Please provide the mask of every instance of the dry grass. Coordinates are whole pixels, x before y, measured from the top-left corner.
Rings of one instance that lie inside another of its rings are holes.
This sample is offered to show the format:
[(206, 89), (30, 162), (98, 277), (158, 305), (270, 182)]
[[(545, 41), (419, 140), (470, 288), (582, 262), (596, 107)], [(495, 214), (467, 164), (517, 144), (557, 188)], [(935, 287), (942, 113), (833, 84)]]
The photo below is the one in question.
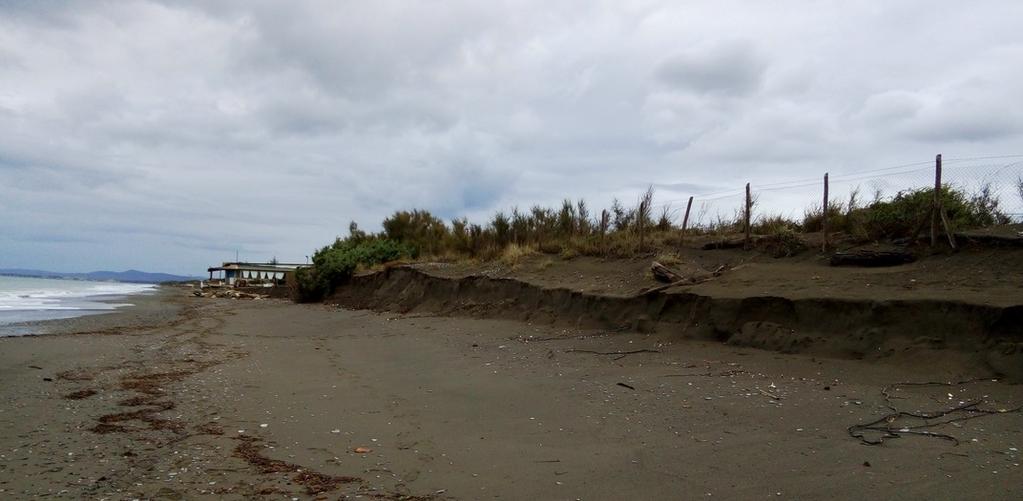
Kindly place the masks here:
[(654, 260), (666, 266), (676, 266), (683, 263), (682, 259), (677, 252), (671, 251), (667, 251), (659, 253), (655, 256)]
[(523, 259), (531, 255), (536, 254), (536, 250), (529, 246), (525, 245), (521, 245), (514, 243), (510, 243), (501, 254), (499, 260), (504, 264), (508, 266), (514, 267), (518, 266)]

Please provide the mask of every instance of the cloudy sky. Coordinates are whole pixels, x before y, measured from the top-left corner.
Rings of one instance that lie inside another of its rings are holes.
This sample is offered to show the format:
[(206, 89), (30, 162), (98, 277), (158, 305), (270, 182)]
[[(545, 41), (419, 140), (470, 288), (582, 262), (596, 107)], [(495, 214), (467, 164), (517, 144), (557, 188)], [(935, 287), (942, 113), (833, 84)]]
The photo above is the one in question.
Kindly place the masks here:
[(239, 252), (241, 259), (303, 261), (311, 251), (345, 232), (350, 219), (370, 230), (395, 209), (419, 207), (446, 218), (463, 215), (480, 220), (494, 210), (581, 197), (600, 207), (616, 196), (630, 201), (650, 183), (661, 187), (660, 198), (717, 192), (748, 180), (766, 183), (929, 160), (937, 152), (959, 157), (1023, 153), (1023, 1), (706, 1), (472, 1), (414, 2), (113, 1), (51, 2), (3, 0), (0, 4), (0, 267), (31, 267), (63, 271), (130, 268), (197, 274)]

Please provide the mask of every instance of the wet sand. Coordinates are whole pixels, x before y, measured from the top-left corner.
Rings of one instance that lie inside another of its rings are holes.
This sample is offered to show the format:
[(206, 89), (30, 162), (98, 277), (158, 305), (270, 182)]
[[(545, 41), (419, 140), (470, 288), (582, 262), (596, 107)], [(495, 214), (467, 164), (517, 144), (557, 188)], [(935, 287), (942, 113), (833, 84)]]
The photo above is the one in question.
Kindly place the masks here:
[[(1019, 499), (1023, 494), (1020, 450), (1023, 446), (1023, 413), (999, 413), (925, 429), (958, 439), (908, 434), (871, 447), (850, 436), (846, 428), (890, 414), (889, 404), (906, 411), (936, 411), (980, 399), (979, 408), (997, 411), (1023, 405), (1023, 387), (989, 380), (990, 375), (951, 355), (932, 350), (878, 361), (837, 360), (673, 339), (670, 335), (567, 330), (520, 322), (391, 314), (271, 301), (216, 300), (185, 297), (184, 290), (170, 290), (157, 301), (167, 309), (143, 320), (120, 314), (86, 317), (89, 327), (67, 320), (59, 330), (80, 333), (0, 339), (0, 495), (15, 499), (37, 497), (132, 499), (254, 498), (499, 499), (858, 499), (868, 496), (897, 499)], [(953, 385), (889, 387), (887, 400), (881, 388), (899, 382), (976, 380)], [(896, 427), (919, 423), (899, 420)]]

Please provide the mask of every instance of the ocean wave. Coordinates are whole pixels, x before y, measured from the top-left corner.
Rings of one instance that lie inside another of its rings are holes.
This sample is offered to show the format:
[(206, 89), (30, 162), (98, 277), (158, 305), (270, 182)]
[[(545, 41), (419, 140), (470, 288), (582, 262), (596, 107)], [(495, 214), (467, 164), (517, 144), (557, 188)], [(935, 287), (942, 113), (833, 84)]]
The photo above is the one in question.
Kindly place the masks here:
[(102, 283), (92, 282), (40, 279), (0, 282), (0, 311), (88, 310), (110, 310), (129, 305), (124, 303), (118, 304), (100, 302), (105, 298), (127, 296), (154, 291), (157, 286), (148, 284)]

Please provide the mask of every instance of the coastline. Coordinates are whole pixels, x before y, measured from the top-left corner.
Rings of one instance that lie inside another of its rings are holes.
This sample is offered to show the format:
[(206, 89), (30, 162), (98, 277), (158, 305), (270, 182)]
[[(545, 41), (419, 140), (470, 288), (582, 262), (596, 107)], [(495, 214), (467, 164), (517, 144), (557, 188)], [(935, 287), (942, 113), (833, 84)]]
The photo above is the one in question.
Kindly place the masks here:
[[(862, 498), (881, 486), (894, 497), (1013, 498), (1023, 494), (1019, 452), (1023, 441), (1019, 413), (985, 415), (962, 426), (935, 428), (959, 441), (906, 434), (869, 448), (846, 430), (889, 413), (888, 405), (927, 411), (978, 398), (994, 410), (1023, 405), (1020, 387), (995, 380), (972, 364), (923, 351), (915, 361), (829, 359), (687, 340), (664, 333), (615, 332), (512, 321), (339, 309), (321, 304), (194, 298), (181, 288), (167, 289), (145, 315), (115, 312), (102, 318), (81, 317), (53, 329), (61, 334), (0, 339), (0, 477), (0, 494), (20, 498), (59, 494), (70, 498), (261, 499), (363, 496), (378, 499), (571, 499), (715, 497)], [(940, 381), (965, 383), (889, 388), (894, 382)], [(883, 387), (899, 398), (886, 401)]]
[(110, 304), (121, 304), (130, 303), (130, 305), (108, 310), (99, 310), (72, 317), (29, 321), (0, 325), (0, 333), (12, 332), (6, 335), (0, 334), (0, 338), (68, 334), (79, 334), (109, 332), (119, 329), (127, 329), (159, 326), (171, 321), (179, 314), (184, 303), (176, 299), (186, 287), (174, 285), (157, 285), (154, 291), (128, 295), (111, 295), (107, 297), (99, 297), (94, 301)]

